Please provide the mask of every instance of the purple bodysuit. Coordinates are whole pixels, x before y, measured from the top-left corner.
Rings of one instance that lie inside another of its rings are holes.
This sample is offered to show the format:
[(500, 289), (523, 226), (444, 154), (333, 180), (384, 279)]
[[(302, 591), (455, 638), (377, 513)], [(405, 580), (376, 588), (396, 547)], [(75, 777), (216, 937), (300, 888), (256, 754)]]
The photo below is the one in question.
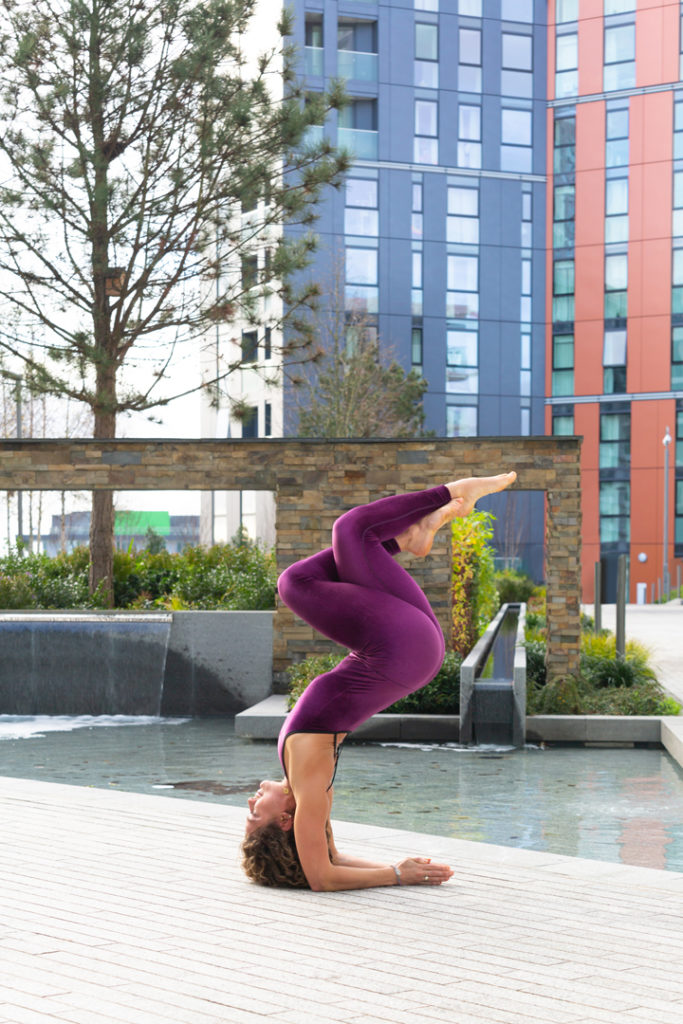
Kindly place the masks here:
[(445, 651), (442, 630), (424, 594), (413, 578), (392, 558), (400, 550), (394, 538), (417, 521), (452, 500), (447, 487), (441, 487), (384, 498), (343, 514), (333, 525), (332, 547), (290, 566), (279, 578), (278, 588), (281, 599), (296, 614), (324, 635), (351, 651), (336, 668), (313, 679), (286, 718), (279, 735), (278, 752), (284, 770), (284, 750), (287, 737), (296, 732), (337, 734), (350, 732), (367, 719), (433, 679), (441, 665)]

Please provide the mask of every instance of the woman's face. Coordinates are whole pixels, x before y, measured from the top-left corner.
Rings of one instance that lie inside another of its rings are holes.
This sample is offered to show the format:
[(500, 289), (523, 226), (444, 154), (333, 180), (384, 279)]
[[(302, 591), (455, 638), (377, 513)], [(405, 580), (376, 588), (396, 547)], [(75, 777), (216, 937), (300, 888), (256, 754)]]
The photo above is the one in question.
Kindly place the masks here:
[(295, 801), (288, 783), (284, 781), (276, 781), (267, 780), (262, 781), (256, 794), (247, 800), (248, 810), (246, 826), (247, 836), (256, 829), (265, 825), (276, 822), (286, 829), (290, 828), (293, 821), (293, 814), (295, 807)]

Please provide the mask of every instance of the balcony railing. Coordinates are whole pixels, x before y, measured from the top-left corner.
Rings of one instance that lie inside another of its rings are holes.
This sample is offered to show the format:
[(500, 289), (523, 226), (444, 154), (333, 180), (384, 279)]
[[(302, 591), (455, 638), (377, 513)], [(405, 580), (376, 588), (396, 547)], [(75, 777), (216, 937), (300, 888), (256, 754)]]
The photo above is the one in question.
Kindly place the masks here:
[(378, 153), (378, 131), (343, 128), (338, 128), (338, 145), (348, 149), (359, 159), (365, 159), (370, 160), (377, 159)]
[(323, 47), (305, 46), (305, 74), (312, 76), (323, 76)]
[(377, 81), (378, 75), (378, 57), (376, 53), (361, 52), (346, 50), (338, 50), (338, 75), (343, 78), (364, 81)]

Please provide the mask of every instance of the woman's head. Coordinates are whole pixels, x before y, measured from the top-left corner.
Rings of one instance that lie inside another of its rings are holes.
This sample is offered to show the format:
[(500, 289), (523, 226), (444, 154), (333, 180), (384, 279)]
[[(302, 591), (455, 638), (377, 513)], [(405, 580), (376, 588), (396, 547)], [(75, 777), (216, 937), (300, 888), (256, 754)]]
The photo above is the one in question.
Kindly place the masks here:
[(293, 829), (283, 830), (277, 823), (273, 822), (254, 829), (246, 835), (242, 845), (242, 866), (246, 874), (252, 881), (265, 886), (308, 888), (308, 884), (299, 860)]
[(308, 887), (307, 882), (299, 861), (293, 830), (295, 801), (288, 783), (267, 780), (262, 782), (256, 794), (248, 800), (248, 810), (245, 839), (242, 845), (243, 869), (250, 879), (262, 885), (273, 886)]

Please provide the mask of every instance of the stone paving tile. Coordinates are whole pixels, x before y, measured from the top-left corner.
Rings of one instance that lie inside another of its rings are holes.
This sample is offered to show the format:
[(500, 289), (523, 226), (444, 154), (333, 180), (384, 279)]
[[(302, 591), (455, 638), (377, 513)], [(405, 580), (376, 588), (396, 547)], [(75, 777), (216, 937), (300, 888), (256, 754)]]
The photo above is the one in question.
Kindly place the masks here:
[(441, 889), (380, 889), (349, 893), (323, 894), (258, 889), (241, 877), (238, 852), (244, 813), (237, 808), (0, 778), (0, 1024), (264, 1024), (569, 1024), (683, 1024), (683, 983), (678, 966), (683, 960), (683, 875), (581, 861), (343, 823), (334, 830), (342, 847), (391, 860), (417, 850), (448, 859), (457, 867), (456, 880)]

